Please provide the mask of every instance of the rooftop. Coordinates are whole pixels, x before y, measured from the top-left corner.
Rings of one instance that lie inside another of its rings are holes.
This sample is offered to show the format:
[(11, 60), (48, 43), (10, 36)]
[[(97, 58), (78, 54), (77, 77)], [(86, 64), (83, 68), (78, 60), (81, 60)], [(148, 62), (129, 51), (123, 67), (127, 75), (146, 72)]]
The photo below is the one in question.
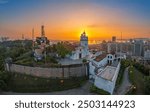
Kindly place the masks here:
[(113, 78), (115, 74), (116, 68), (117, 67), (107, 66), (103, 71), (98, 74), (98, 76), (99, 76), (107, 80), (112, 81)]
[(98, 62), (105, 58), (107, 55), (108, 54), (102, 54), (98, 56), (94, 59), (94, 60)]

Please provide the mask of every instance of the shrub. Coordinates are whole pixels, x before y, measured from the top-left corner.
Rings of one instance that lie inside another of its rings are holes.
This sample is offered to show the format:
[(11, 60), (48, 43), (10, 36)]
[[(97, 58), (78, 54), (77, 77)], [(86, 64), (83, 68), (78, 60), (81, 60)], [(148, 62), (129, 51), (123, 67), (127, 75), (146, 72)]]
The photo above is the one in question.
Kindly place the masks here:
[(150, 76), (147, 77), (146, 76), (144, 80), (145, 84), (144, 83), (145, 86), (144, 91), (145, 89), (145, 94), (150, 95)]
[(123, 80), (123, 77), (125, 69), (126, 68), (130, 65), (130, 61), (128, 60), (124, 60), (126, 59), (122, 60), (121, 61), (121, 65), (120, 69), (116, 83), (116, 87), (115, 90), (119, 87)]
[(136, 62), (134, 62), (133, 66), (136, 68), (142, 73), (147, 76), (149, 75), (150, 68), (148, 68), (148, 67), (143, 65), (143, 64)]
[(111, 94), (106, 91), (101, 89), (100, 89), (93, 85), (90, 87), (90, 92), (95, 93), (102, 95), (109, 95)]
[(134, 76), (134, 70), (133, 66), (130, 66), (128, 71), (129, 77), (130, 82), (134, 85), (135, 85)]
[(88, 61), (85, 59), (83, 59), (82, 62), (85, 63)]
[(2, 80), (0, 80), (0, 89), (3, 90), (8, 90), (7, 84)]
[[(78, 87), (79, 87), (88, 79), (85, 77), (78, 77), (62, 78), (44, 78), (27, 75), (21, 74), (14, 73), (16, 74), (11, 74), (11, 79), (9, 83), (9, 86), (12, 91), (17, 92), (22, 92), (26, 93), (27, 91), (27, 93), (31, 92), (35, 93), (33, 92), (43, 92), (60, 91), (70, 89)], [(17, 74), (17, 78), (16, 76)]]
[(127, 95), (135, 95), (137, 90), (135, 86), (133, 85), (132, 85), (129, 90), (126, 94)]
[(47, 56), (46, 58), (46, 62), (51, 63), (56, 63), (57, 65), (58, 61), (56, 59), (50, 56)]

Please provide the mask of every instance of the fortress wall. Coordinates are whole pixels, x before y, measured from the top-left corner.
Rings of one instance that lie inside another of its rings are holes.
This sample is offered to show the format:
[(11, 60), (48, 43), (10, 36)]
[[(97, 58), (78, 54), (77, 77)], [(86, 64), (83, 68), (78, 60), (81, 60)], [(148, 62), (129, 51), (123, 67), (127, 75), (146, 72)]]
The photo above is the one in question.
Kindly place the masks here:
[(6, 70), (10, 72), (14, 72), (24, 74), (35, 76), (43, 77), (47, 78), (49, 77), (56, 78), (56, 77), (60, 78), (65, 77), (65, 78), (72, 77), (78, 77), (87, 75), (86, 69), (87, 71), (87, 65), (82, 64), (78, 65), (71, 65), (56, 67), (45, 68), (39, 67), (33, 67), (21, 65), (14, 64), (10, 64), (6, 63)]

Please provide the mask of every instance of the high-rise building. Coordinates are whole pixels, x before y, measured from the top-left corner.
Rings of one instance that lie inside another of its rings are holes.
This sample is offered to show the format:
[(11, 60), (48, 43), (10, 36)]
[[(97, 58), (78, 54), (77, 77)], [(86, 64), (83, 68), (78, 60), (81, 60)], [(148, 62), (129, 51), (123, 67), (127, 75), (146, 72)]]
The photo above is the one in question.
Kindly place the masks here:
[(127, 55), (131, 56), (134, 55), (134, 44), (130, 42), (129, 43), (125, 43), (127, 48), (127, 50), (126, 51)]
[(150, 41), (146, 41), (144, 44), (144, 50), (147, 51), (145, 50), (150, 50)]
[(107, 43), (107, 52), (109, 53), (116, 52), (118, 48), (117, 43), (114, 43), (110, 42), (112, 43)]
[(112, 38), (112, 42), (116, 42), (116, 36), (113, 36)]
[(100, 44), (100, 50), (103, 51), (107, 51), (108, 47), (107, 49), (108, 45), (107, 47), (107, 43), (108, 42), (104, 41)]
[(150, 50), (146, 50), (148, 51), (144, 51), (144, 57), (145, 59), (149, 59), (150, 61)]
[(3, 42), (8, 40), (10, 38), (8, 37), (0, 37), (0, 42)]
[(135, 40), (134, 45), (134, 55), (137, 56), (143, 56), (144, 54), (144, 45), (143, 40)]

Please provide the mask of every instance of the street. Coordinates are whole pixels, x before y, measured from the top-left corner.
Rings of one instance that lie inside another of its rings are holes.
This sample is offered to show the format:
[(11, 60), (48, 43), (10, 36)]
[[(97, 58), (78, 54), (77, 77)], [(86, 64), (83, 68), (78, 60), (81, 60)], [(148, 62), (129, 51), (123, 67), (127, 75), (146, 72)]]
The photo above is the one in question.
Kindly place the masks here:
[(124, 72), (123, 79), (123, 80), (120, 86), (114, 94), (115, 95), (125, 95), (128, 91), (131, 85), (130, 80), (129, 82), (128, 71), (129, 68), (126, 68)]

